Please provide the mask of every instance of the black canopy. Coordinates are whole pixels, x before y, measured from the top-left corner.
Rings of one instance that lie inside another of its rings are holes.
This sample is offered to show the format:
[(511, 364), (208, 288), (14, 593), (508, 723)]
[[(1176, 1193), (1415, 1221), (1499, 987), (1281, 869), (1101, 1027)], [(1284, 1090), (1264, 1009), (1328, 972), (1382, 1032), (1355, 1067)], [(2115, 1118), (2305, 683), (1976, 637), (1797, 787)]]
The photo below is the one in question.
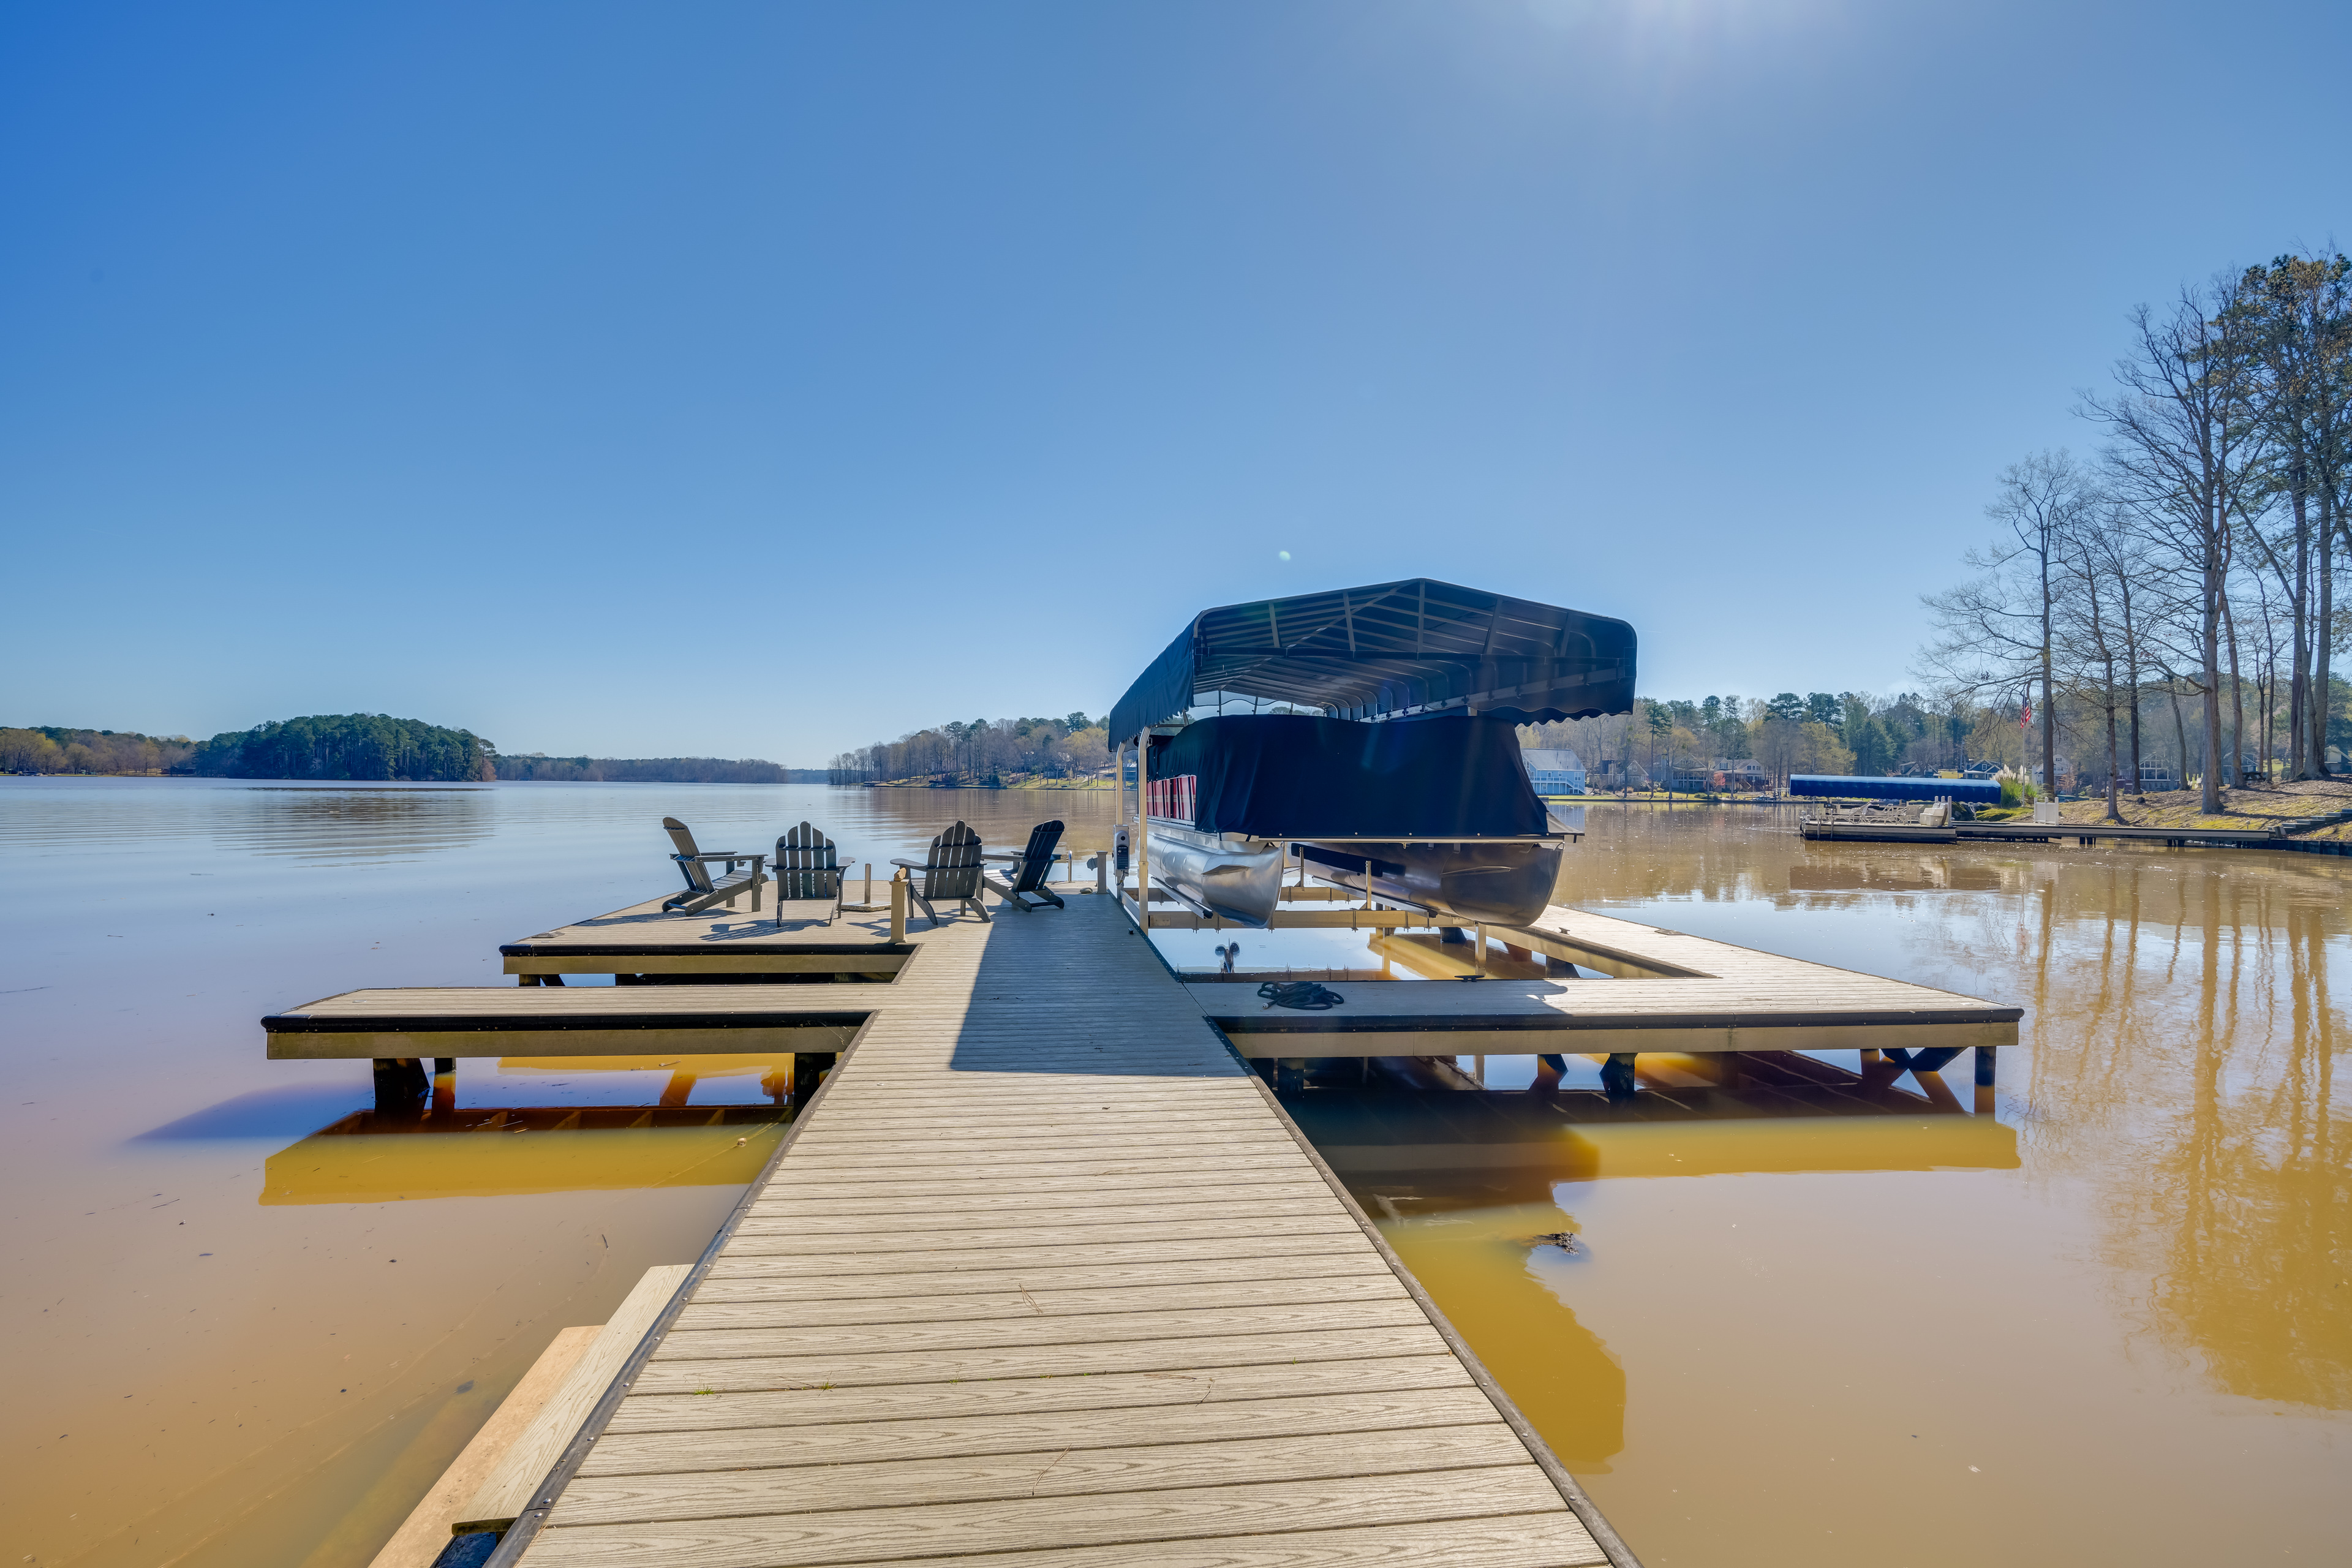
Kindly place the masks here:
[(1155, 741), (1150, 772), (1154, 779), (1192, 777), (1191, 826), (1201, 831), (1268, 837), (1412, 839), (1420, 837), (1538, 837), (1551, 832), (1545, 807), (1534, 792), (1512, 724), (1502, 719), (1455, 714), (1411, 724), (1366, 724), (1301, 716), (1208, 718), (1186, 726), (1169, 741)]
[(1108, 730), (1115, 742), (1184, 713), (1203, 695), (1219, 692), (1318, 710), (1330, 718), (1368, 721), (1469, 711), (1527, 723), (1630, 710), (1633, 696), (1636, 637), (1632, 626), (1620, 621), (1423, 578), (1211, 609), (1203, 613), (1148, 668), (1112, 710)]

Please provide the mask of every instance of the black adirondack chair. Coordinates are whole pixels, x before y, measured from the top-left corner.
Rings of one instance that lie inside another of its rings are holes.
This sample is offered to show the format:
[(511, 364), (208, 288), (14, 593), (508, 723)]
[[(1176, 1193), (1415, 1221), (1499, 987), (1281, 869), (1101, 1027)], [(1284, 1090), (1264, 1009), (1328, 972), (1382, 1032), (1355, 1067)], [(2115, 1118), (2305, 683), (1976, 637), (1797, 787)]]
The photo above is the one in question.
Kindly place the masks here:
[(783, 925), (785, 902), (831, 900), (834, 907), (823, 922), (829, 927), (841, 912), (844, 877), (834, 842), (805, 820), (776, 839), (772, 867), (778, 905), (777, 925)]
[[(698, 912), (718, 903), (731, 902), (746, 889), (751, 894), (753, 911), (760, 909), (760, 890), (764, 881), (764, 855), (736, 852), (702, 852), (698, 849), (690, 828), (675, 818), (665, 816), (662, 820), (677, 851), (671, 857), (685, 877), (686, 890), (663, 901), (663, 911)], [(708, 868), (714, 862), (724, 862), (725, 872), (715, 879)], [(739, 863), (750, 865), (749, 871), (738, 873), (735, 868)]]
[(955, 901), (985, 922), (990, 919), (981, 900), (983, 852), (980, 836), (960, 820), (933, 840), (924, 862), (898, 858), (890, 863), (909, 871), (908, 891), (935, 926), (940, 922), (933, 901)]
[(1025, 912), (1046, 906), (1063, 909), (1066, 906), (1045, 884), (1065, 825), (1056, 819), (1034, 826), (1024, 850), (1017, 854), (997, 854), (985, 857), (988, 860), (1010, 863), (1013, 868), (1010, 883), (984, 876), (983, 884), (1009, 905)]

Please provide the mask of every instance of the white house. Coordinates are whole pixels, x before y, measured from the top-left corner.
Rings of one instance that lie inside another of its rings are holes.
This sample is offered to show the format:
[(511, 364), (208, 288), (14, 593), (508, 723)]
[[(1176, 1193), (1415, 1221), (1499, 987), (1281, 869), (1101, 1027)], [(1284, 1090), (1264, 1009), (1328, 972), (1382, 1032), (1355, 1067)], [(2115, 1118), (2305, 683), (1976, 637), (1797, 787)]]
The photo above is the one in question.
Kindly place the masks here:
[(1523, 749), (1523, 756), (1538, 795), (1580, 795), (1585, 793), (1587, 785), (1586, 771), (1580, 758), (1571, 749)]

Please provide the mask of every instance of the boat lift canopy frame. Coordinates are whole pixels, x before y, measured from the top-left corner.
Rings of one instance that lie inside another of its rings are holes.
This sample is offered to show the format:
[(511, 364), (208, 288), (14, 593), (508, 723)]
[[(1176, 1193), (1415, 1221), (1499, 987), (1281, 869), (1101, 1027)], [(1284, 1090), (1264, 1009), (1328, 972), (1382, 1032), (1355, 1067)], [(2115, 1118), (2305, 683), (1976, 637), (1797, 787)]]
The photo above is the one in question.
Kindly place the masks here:
[(1465, 712), (1531, 722), (1627, 711), (1633, 704), (1637, 644), (1633, 628), (1622, 621), (1427, 579), (1418, 578), (1210, 609), (1199, 615), (1129, 689), (1109, 715), (1108, 732), (1125, 742), (1150, 727), (1181, 718), (1206, 694), (1242, 696), (1317, 711), (1327, 717), (1368, 722)]

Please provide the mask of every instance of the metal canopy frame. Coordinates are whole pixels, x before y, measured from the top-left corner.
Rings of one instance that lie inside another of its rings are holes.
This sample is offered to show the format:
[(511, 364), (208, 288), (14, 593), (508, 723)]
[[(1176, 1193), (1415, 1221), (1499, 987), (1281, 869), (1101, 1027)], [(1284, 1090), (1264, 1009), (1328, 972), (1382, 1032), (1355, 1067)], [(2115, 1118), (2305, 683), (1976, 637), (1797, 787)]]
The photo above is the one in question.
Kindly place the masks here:
[(1109, 732), (1123, 739), (1183, 714), (1204, 694), (1222, 693), (1318, 710), (1328, 717), (1365, 721), (1469, 711), (1528, 722), (1627, 711), (1633, 704), (1636, 648), (1634, 630), (1623, 621), (1422, 578), (1210, 609), (1198, 616), (1135, 682), (1111, 712)]

